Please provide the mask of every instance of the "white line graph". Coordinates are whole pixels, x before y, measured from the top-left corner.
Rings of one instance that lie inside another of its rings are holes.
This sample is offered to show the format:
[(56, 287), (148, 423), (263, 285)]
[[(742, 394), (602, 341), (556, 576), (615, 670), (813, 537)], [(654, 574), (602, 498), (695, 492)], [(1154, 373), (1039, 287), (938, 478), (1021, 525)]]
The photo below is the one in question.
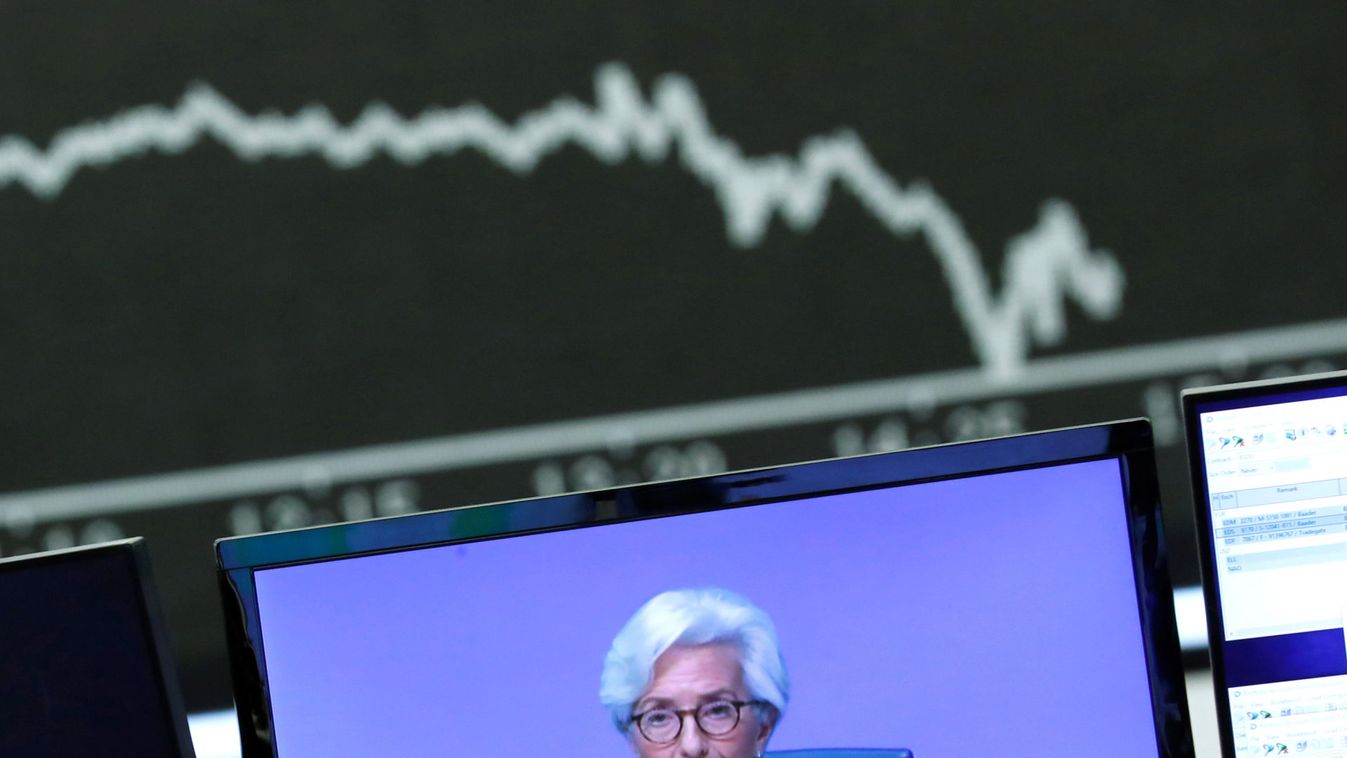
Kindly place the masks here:
[(858, 135), (848, 130), (806, 138), (798, 154), (745, 155), (736, 143), (714, 131), (693, 82), (676, 73), (660, 77), (647, 101), (630, 69), (612, 62), (596, 70), (594, 106), (564, 95), (508, 124), (479, 104), (431, 108), (409, 118), (380, 103), (373, 103), (349, 124), (341, 124), (324, 105), (308, 105), (292, 115), (271, 111), (248, 115), (207, 84), (193, 84), (175, 106), (145, 105), (58, 131), (44, 150), (19, 134), (0, 137), (0, 189), (19, 184), (41, 198), (55, 199), (82, 168), (112, 165), (151, 152), (181, 154), (209, 136), (246, 161), (320, 155), (337, 169), (354, 169), (383, 153), (409, 166), (471, 148), (519, 175), (528, 174), (547, 156), (568, 145), (577, 145), (605, 164), (618, 164), (635, 154), (650, 164), (662, 162), (675, 150), (682, 167), (713, 191), (723, 210), (728, 237), (738, 247), (758, 246), (775, 214), (798, 233), (810, 232), (823, 215), (834, 185), (851, 193), (884, 228), (899, 238), (921, 234), (938, 261), (952, 294), (953, 304), (983, 369), (998, 377), (1019, 373), (1033, 347), (1059, 344), (1066, 332), (1066, 300), (1071, 299), (1094, 320), (1112, 320), (1120, 310), (1125, 276), (1116, 258), (1107, 251), (1090, 249), (1085, 230), (1072, 206), (1063, 200), (1046, 200), (1035, 225), (1008, 242), (998, 296), (980, 255), (959, 218), (928, 184), (917, 182), (903, 187), (876, 162)]

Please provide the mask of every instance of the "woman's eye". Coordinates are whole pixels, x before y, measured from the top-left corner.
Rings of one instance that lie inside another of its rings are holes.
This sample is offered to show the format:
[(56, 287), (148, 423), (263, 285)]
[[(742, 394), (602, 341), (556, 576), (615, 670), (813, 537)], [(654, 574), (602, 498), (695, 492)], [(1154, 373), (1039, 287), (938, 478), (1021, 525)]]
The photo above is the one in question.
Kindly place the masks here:
[(734, 705), (727, 703), (715, 703), (702, 707), (701, 714), (704, 719), (721, 720), (733, 718), (734, 712)]

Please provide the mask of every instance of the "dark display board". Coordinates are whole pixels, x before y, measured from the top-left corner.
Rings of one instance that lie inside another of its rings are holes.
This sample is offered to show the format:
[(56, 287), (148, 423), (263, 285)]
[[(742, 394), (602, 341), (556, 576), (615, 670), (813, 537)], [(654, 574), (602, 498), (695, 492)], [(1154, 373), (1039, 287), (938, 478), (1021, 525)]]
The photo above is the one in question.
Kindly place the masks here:
[(1347, 366), (1347, 151), (1342, 4), (1237, 4), (1213, 13), (1161, 5), (1085, 8), (1073, 3), (962, 7), (947, 3), (567, 3), (85, 4), (0, 4), (0, 92), (0, 323), (6, 450), (0, 488), (0, 555), (143, 533), (154, 556), (192, 710), (228, 702), (210, 542), (220, 536), (1143, 415), (1154, 420), (1179, 585), (1198, 581), (1176, 398), (1178, 387)]
[(142, 542), (124, 541), (97, 546), (0, 559), (0, 608), (5, 608), (0, 630), (0, 681), (4, 682), (5, 700), (0, 712), (0, 753), (9, 758), (50, 758), (54, 756), (126, 755), (147, 758), (194, 758), (176, 674), (163, 641), (163, 622)]

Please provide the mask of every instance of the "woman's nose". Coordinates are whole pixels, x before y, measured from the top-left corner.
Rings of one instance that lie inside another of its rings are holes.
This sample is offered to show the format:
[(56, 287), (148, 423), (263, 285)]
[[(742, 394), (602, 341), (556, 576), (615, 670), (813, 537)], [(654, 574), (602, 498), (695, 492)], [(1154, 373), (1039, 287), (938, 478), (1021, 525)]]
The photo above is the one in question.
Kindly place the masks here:
[(678, 744), (678, 755), (687, 758), (703, 758), (708, 754), (709, 750), (706, 738), (696, 721), (691, 714), (681, 716), (686, 720), (680, 734)]

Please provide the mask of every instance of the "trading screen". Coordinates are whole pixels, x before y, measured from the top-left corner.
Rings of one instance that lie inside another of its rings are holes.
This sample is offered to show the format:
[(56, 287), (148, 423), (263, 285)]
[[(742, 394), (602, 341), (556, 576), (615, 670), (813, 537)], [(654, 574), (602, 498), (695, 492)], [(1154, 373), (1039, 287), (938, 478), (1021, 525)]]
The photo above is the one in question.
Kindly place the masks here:
[(1340, 756), (1347, 748), (1347, 729), (1338, 710), (1347, 709), (1347, 605), (1339, 589), (1347, 580), (1347, 396), (1341, 395), (1201, 413), (1200, 420), (1220, 606), (1225, 631), (1224, 650), (1229, 702), (1239, 756), (1281, 754)]

